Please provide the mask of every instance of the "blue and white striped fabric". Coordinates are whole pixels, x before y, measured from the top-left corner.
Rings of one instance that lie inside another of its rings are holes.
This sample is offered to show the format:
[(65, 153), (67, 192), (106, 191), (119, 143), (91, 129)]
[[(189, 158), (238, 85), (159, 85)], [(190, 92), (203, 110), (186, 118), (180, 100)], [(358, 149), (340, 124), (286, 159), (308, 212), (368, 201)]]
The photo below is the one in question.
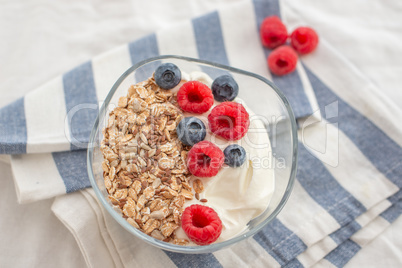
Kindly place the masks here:
[[(401, 111), (384, 98), (375, 86), (331, 47), (325, 40), (321, 40), (318, 48), (312, 55), (302, 56), (295, 73), (282, 77), (272, 76), (268, 71), (265, 58), (271, 52), (261, 47), (257, 30), (264, 17), (271, 15), (280, 15), (280, 3), (276, 0), (254, 0), (235, 5), (229, 10), (217, 11), (165, 30), (150, 35), (97, 57), (66, 73), (0, 110), (0, 153), (12, 155), (11, 161), (19, 202), (26, 203), (76, 191), (90, 186), (86, 171), (86, 149), (72, 144), (87, 142), (98, 106), (120, 74), (138, 61), (157, 55), (174, 54), (210, 60), (254, 72), (271, 79), (287, 96), (298, 120), (300, 141), (299, 162), (295, 189), (283, 212), (269, 225), (247, 242), (247, 249), (265, 253), (260, 255), (270, 266), (309, 267), (315, 264), (340, 267), (347, 263), (358, 251), (396, 219), (402, 212), (402, 127), (393, 124), (392, 118), (402, 118)], [(225, 264), (227, 257), (224, 252), (201, 255), (185, 255), (165, 252), (169, 259), (180, 268), (190, 263), (202, 263), (207, 266), (218, 267)], [(77, 107), (87, 107), (76, 112)], [(318, 148), (325, 143), (326, 148)], [(253, 262), (262, 265), (266, 262)]]

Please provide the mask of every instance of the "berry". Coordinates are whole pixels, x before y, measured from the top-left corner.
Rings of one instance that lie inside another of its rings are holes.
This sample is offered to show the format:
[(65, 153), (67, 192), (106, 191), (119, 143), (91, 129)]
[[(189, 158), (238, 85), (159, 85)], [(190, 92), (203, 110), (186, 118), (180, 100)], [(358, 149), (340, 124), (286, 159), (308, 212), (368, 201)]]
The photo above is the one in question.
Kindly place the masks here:
[(212, 106), (214, 101), (212, 93), (209, 87), (202, 83), (197, 81), (190, 81), (183, 84), (180, 88), (177, 94), (177, 99), (178, 103), (182, 110), (193, 113), (200, 114), (208, 111)]
[(182, 227), (184, 231), (191, 240), (195, 243), (199, 245), (207, 245), (212, 243), (216, 241), (219, 237), (222, 231), (222, 223), (217, 213), (212, 208), (201, 205), (195, 204), (190, 206), (185, 209), (182, 215), (181, 222)]
[(227, 101), (231, 101), (235, 99), (238, 94), (239, 90), (238, 84), (236, 82), (231, 75), (222, 75), (215, 79), (211, 87), (215, 100), (220, 102)]
[(179, 68), (175, 65), (171, 63), (164, 63), (159, 66), (156, 70), (154, 76), (155, 81), (158, 86), (164, 89), (171, 89), (178, 85), (180, 83), (181, 79), (181, 72)]
[(268, 57), (268, 65), (272, 73), (276, 75), (283, 75), (288, 74), (292, 72), (296, 69), (296, 66), (298, 58), (297, 54), (291, 47), (287, 46), (282, 46), (278, 48), (277, 48), (271, 52), (271, 53)]
[(206, 128), (203, 122), (199, 119), (195, 117), (184, 117), (179, 123), (176, 129), (177, 134), (179, 139), (186, 145), (192, 146), (197, 143), (205, 139), (206, 133)]
[(279, 17), (275, 16), (272, 16), (265, 18), (262, 23), (260, 29), (260, 36), (263, 46), (273, 49), (285, 43), (287, 39), (288, 35), (286, 27), (281, 21)]
[(220, 148), (214, 144), (208, 141), (201, 141), (193, 146), (188, 153), (187, 160), (187, 165), (189, 170), (194, 176), (203, 177), (212, 177), (216, 175), (223, 164), (224, 160), (224, 155)]
[(240, 167), (244, 162), (246, 158), (246, 153), (245, 149), (241, 146), (236, 144), (233, 144), (226, 147), (223, 152), (225, 157), (225, 163), (230, 166), (233, 167)]
[(249, 120), (249, 115), (245, 109), (242, 104), (237, 103), (233, 102), (223, 102), (213, 108), (211, 112), (208, 116), (209, 127), (213, 133), (224, 138), (228, 140), (237, 140), (242, 138), (246, 133), (248, 129), (250, 121)]
[(307, 54), (313, 51), (314, 51), (318, 44), (319, 39), (317, 34), (312, 28), (306, 27), (297, 27), (292, 33), (290, 37), (291, 39), (291, 44), (292, 46), (298, 53), (303, 54)]

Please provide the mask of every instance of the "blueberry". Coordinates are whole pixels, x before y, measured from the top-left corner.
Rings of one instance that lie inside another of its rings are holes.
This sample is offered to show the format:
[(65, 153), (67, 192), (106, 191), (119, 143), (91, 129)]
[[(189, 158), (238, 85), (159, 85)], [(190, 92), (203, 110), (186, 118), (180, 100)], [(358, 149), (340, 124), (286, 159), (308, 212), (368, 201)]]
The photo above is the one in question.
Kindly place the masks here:
[(246, 158), (246, 154), (245, 150), (242, 146), (235, 144), (233, 144), (226, 147), (223, 152), (225, 157), (225, 163), (230, 166), (233, 167), (239, 167), (244, 163)]
[(171, 63), (164, 63), (159, 66), (156, 70), (154, 76), (156, 84), (160, 87), (164, 89), (171, 89), (173, 88), (179, 84), (181, 80), (181, 72), (179, 68), (175, 65)]
[(218, 77), (217, 77), (214, 81), (211, 87), (215, 100), (220, 102), (227, 101), (231, 101), (235, 99), (238, 94), (239, 90), (238, 84), (236, 82), (231, 75), (223, 75)]
[(185, 117), (185, 118), (181, 120), (176, 129), (177, 134), (179, 139), (185, 144), (191, 146), (205, 139), (206, 133), (206, 128), (203, 122), (199, 119), (195, 117)]

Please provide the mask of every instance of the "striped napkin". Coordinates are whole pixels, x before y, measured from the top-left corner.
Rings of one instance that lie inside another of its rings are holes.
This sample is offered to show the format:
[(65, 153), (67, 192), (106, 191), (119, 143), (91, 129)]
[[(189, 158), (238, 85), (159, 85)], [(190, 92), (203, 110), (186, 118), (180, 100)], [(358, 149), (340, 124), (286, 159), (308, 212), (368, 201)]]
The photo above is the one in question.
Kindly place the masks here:
[[(262, 261), (253, 263), (257, 266), (270, 266), (309, 267), (314, 265), (343, 266), (364, 246), (394, 221), (402, 212), (402, 126), (393, 124), (392, 118), (402, 118), (402, 112), (350, 63), (323, 39), (313, 54), (301, 57), (295, 72), (282, 78), (269, 74), (265, 60), (270, 51), (261, 47), (258, 34), (258, 28), (262, 20), (269, 15), (282, 16), (278, 0), (248, 0), (235, 5), (229, 10), (220, 10), (150, 35), (96, 57), (46, 84), (0, 110), (0, 154), (11, 154), (11, 162), (18, 198), (22, 204), (77, 191), (91, 186), (86, 172), (86, 152), (85, 148), (98, 107), (117, 78), (133, 64), (149, 57), (166, 54), (175, 54), (213, 61), (254, 72), (270, 79), (285, 93), (293, 109), (299, 124), (299, 159), (297, 177), (293, 193), (284, 209), (275, 220), (237, 250), (251, 253), (265, 252), (254, 256)], [(178, 267), (197, 262), (212, 266), (229, 265), (227, 251), (195, 256), (169, 253), (152, 249), (163, 257), (155, 262), (163, 263), (166, 256)], [(303, 25), (302, 18), (292, 17), (293, 22)]]

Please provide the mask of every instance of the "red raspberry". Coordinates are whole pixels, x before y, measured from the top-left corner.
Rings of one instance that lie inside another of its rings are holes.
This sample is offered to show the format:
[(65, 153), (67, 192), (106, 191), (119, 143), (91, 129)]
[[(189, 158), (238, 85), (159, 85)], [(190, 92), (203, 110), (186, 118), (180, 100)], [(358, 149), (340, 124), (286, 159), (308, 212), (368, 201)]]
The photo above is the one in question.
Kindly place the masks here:
[(213, 104), (214, 100), (212, 92), (210, 88), (204, 84), (200, 82), (196, 81), (190, 81), (183, 84), (180, 88), (177, 94), (177, 99), (178, 103), (182, 110), (193, 113), (200, 114), (208, 111)]
[(271, 16), (266, 18), (265, 18), (262, 23), (260, 29), (260, 37), (263, 45), (268, 48), (273, 49), (285, 43), (288, 37), (288, 35), (286, 27), (281, 21), (279, 17), (275, 16)]
[(200, 177), (212, 177), (216, 175), (223, 164), (224, 160), (224, 155), (221, 149), (214, 144), (208, 141), (202, 141), (197, 143), (192, 147), (188, 153), (187, 160), (187, 165), (190, 172), (194, 175)]
[(276, 75), (283, 75), (288, 74), (292, 72), (296, 69), (296, 66), (298, 58), (297, 54), (291, 47), (287, 46), (282, 46), (278, 48), (277, 48), (271, 52), (271, 53), (268, 57), (268, 65), (272, 73)]
[(182, 215), (181, 222), (183, 230), (192, 241), (199, 245), (207, 245), (212, 243), (216, 241), (220, 235), (222, 230), (222, 223), (217, 213), (211, 208), (206, 206), (196, 204), (190, 206), (185, 209)]
[(223, 102), (213, 108), (211, 112), (208, 116), (209, 127), (213, 133), (224, 138), (228, 140), (239, 140), (247, 133), (250, 122), (249, 119), (249, 115), (245, 109), (242, 104), (237, 103), (233, 102)]
[(306, 27), (298, 27), (292, 32), (291, 37), (291, 44), (292, 46), (298, 53), (303, 54), (307, 54), (313, 51), (314, 51), (318, 44), (319, 39), (317, 34), (312, 28)]

